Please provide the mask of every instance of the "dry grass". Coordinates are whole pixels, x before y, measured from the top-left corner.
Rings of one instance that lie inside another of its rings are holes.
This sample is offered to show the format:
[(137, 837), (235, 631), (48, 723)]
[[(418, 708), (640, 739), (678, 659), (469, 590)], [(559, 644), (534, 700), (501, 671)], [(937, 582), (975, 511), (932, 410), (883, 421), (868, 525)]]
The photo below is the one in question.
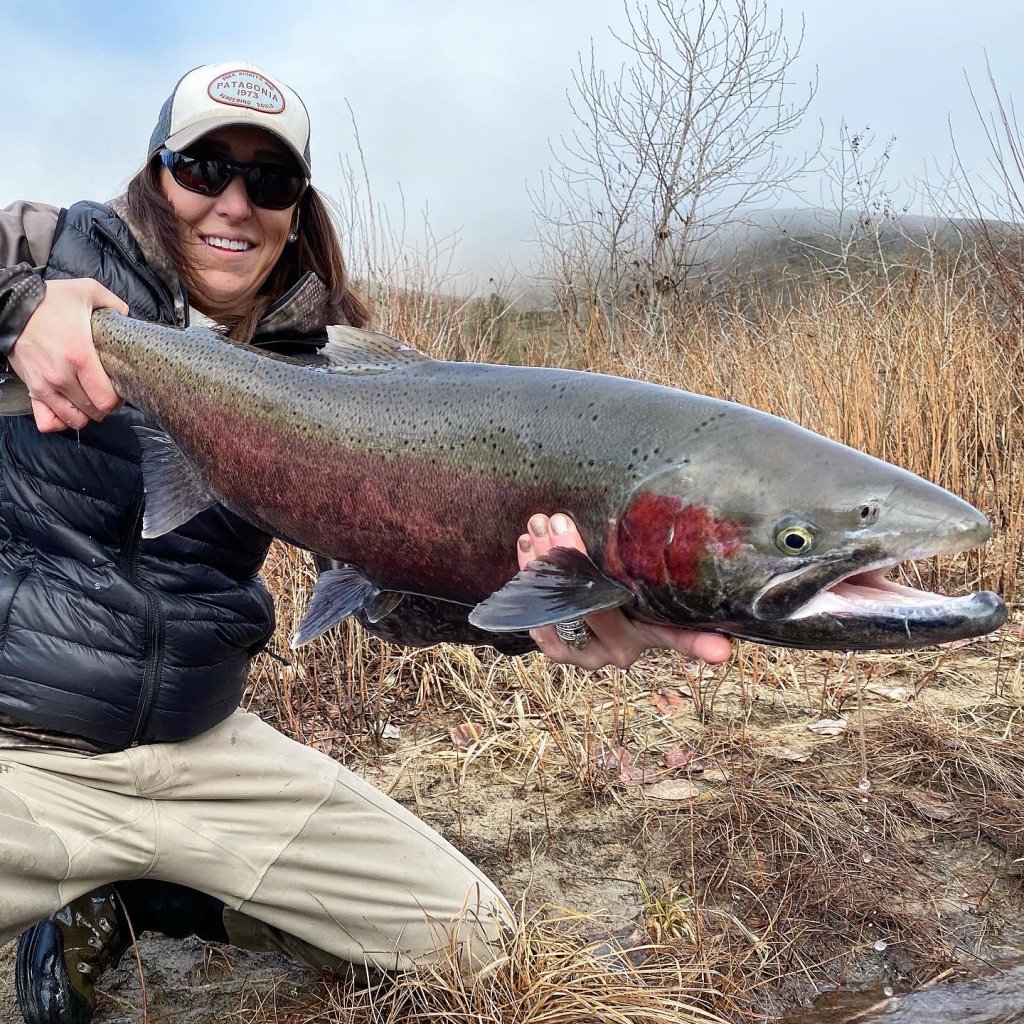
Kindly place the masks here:
[[(255, 709), (289, 733), (354, 765), (449, 835), (526, 906), (524, 925), (503, 959), (473, 985), (442, 969), (403, 979), (385, 991), (357, 995), (329, 985), (292, 997), (253, 993), (240, 1013), (249, 1021), (620, 1021), (753, 1020), (822, 986), (879, 974), (919, 984), (993, 940), (1007, 920), (1020, 920), (1024, 763), (1020, 633), (954, 649), (844, 657), (742, 645), (725, 668), (694, 667), (653, 654), (632, 672), (588, 674), (551, 665), (540, 658), (504, 659), (486, 651), (449, 647), (402, 652), (346, 626), (287, 664), (262, 657), (249, 696)], [(791, 419), (920, 473), (969, 498), (991, 516), (998, 536), (984, 551), (908, 569), (916, 584), (942, 590), (997, 588), (1019, 614), (1024, 560), (1024, 433), (1017, 428), (1024, 403), (1024, 344), (1014, 329), (992, 318), (969, 285), (924, 275), (885, 293), (844, 295), (827, 285), (801, 306), (695, 308), (684, 323), (621, 321), (613, 333), (597, 319), (584, 326), (530, 319), (513, 338), (478, 306), (390, 312), (410, 342), (443, 355), (555, 363), (638, 376), (744, 402)], [(278, 546), (267, 569), (279, 608), (281, 652), (306, 602), (313, 575), (303, 554)], [(642, 966), (610, 964), (586, 951), (584, 932), (631, 925), (651, 944)], [(590, 860), (619, 886), (610, 911), (580, 880)], [(692, 782), (688, 796), (658, 801), (649, 794), (653, 781)], [(842, 715), (851, 723), (838, 737), (811, 733), (809, 723)], [(466, 748), (452, 743), (449, 728), (474, 722), (477, 739)]]
[(524, 919), (518, 932), (508, 940), (500, 958), (474, 980), (467, 981), (452, 962), (445, 962), (367, 990), (355, 991), (327, 980), (314, 994), (276, 990), (251, 993), (238, 1015), (245, 1021), (273, 1019), (281, 1024), (345, 1021), (354, 1024), (427, 1024), (439, 1020), (456, 1024), (573, 1024), (588, 1021), (616, 1024), (725, 1024), (722, 1017), (696, 1007), (707, 995), (698, 973), (688, 968), (673, 946), (648, 942), (633, 954), (643, 953), (642, 964), (623, 957), (616, 961), (617, 969), (609, 972), (608, 961), (595, 956), (595, 946), (583, 937), (579, 920), (563, 917), (559, 919)]

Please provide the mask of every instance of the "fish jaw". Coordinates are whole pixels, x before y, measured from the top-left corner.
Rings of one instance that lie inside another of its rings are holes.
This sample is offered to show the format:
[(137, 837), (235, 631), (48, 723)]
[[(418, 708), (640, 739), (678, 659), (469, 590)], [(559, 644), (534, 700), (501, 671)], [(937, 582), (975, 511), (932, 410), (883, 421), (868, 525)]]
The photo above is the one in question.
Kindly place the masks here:
[(820, 591), (786, 617), (759, 623), (752, 629), (737, 622), (728, 631), (734, 635), (783, 646), (841, 650), (896, 649), (934, 645), (987, 634), (1001, 626), (1007, 619), (1007, 609), (1001, 598), (992, 591), (977, 592), (957, 597), (949, 597), (902, 585), (886, 577), (887, 566), (851, 574)]
[[(900, 584), (887, 575), (905, 562), (951, 553), (947, 544), (934, 551), (915, 549), (906, 553), (910, 558), (897, 557), (850, 572), (833, 573), (831, 579), (824, 580), (819, 572), (816, 586), (784, 614), (730, 623), (725, 630), (733, 635), (789, 647), (839, 650), (904, 649), (945, 643), (988, 634), (1006, 622), (1008, 612), (1000, 596), (990, 591), (951, 597)], [(761, 599), (792, 584), (790, 579), (777, 579), (762, 590)], [(968, 544), (959, 550), (966, 550), (976, 545)]]

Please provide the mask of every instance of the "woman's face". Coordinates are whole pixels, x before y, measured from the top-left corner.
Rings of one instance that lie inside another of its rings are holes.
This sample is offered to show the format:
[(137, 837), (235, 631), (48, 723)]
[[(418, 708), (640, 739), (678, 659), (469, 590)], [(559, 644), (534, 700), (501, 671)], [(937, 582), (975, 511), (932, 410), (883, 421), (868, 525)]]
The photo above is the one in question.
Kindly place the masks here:
[[(255, 206), (248, 196), (243, 178), (236, 174), (218, 196), (205, 196), (185, 189), (177, 184), (166, 167), (161, 167), (160, 185), (176, 215), (181, 242), (191, 264), (193, 283), (190, 301), (200, 311), (213, 318), (240, 314), (257, 294), (282, 253), (295, 218), (295, 206), (278, 211)], [(197, 143), (223, 154), (240, 163), (265, 161), (294, 165), (294, 159), (281, 141), (261, 129), (245, 126), (232, 126), (211, 132)]]

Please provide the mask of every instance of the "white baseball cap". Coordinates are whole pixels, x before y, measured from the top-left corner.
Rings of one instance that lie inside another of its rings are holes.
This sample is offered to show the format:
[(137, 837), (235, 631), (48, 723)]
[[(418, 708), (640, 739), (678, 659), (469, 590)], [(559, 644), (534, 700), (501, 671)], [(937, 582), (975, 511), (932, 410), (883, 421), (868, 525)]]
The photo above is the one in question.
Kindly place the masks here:
[(310, 129), (308, 113), (300, 97), (290, 88), (252, 63), (235, 61), (201, 66), (190, 71), (181, 78), (163, 106), (150, 141), (150, 158), (161, 149), (181, 151), (211, 131), (229, 125), (254, 125), (279, 137), (294, 154), (307, 177), (311, 176), (309, 143)]

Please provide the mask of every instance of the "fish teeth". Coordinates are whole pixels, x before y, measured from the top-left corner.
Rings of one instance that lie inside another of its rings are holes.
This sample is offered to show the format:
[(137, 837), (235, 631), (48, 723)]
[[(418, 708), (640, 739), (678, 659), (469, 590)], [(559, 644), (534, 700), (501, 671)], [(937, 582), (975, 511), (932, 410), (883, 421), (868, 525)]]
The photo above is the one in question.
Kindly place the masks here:
[(235, 240), (214, 236), (207, 236), (204, 241), (213, 247), (237, 251), (243, 251), (251, 248), (251, 243), (243, 240)]

